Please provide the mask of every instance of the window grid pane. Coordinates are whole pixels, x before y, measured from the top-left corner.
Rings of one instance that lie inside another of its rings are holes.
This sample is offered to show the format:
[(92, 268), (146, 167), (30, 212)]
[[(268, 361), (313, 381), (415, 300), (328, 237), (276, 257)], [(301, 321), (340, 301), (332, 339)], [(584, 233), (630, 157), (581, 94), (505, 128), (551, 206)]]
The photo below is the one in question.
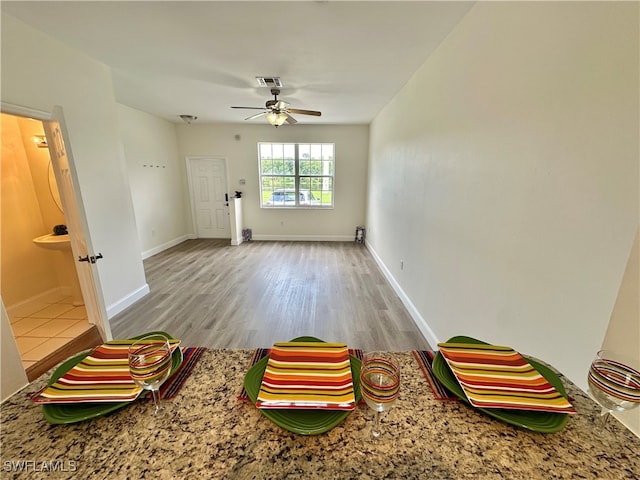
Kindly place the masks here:
[(333, 196), (334, 164), (334, 144), (310, 144), (259, 143), (259, 165), (261, 196), (261, 206), (267, 208), (333, 208), (334, 202)]

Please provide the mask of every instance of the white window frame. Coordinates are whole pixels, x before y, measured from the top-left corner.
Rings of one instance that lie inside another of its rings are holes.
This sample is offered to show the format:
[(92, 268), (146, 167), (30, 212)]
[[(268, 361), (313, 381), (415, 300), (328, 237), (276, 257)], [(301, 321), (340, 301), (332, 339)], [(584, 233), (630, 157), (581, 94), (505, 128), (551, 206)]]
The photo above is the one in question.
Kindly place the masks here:
[[(335, 171), (336, 167), (335, 150), (335, 143), (323, 142), (258, 142), (259, 197), (261, 208), (268, 209), (333, 209), (335, 205)], [(273, 151), (273, 146), (282, 146), (283, 152), (286, 146), (293, 147), (293, 171), (285, 173), (263, 173), (262, 156), (262, 146), (270, 146)], [(320, 174), (300, 174), (300, 151), (301, 147), (309, 146), (309, 152), (314, 148), (320, 148), (320, 159), (323, 169), (328, 168), (330, 172), (324, 171)], [(276, 178), (282, 178), (282, 186), (275, 189), (272, 184), (270, 189), (265, 187), (266, 180), (270, 178), (273, 182)], [(283, 192), (283, 203), (271, 203), (275, 192)], [(322, 187), (318, 190), (312, 190), (312, 179), (322, 179)], [(313, 198), (308, 201), (311, 203), (301, 203), (301, 192), (308, 192)], [(309, 179), (309, 189), (300, 189), (301, 179)], [(326, 148), (332, 155), (330, 159), (324, 159), (323, 154)], [(330, 194), (330, 203), (323, 203), (323, 199)], [(319, 197), (315, 199), (314, 192), (320, 192)], [(325, 184), (330, 184), (332, 188), (325, 188)], [(286, 178), (294, 180), (286, 183)], [(290, 182), (290, 186), (283, 185)], [(286, 197), (291, 196), (291, 201)]]

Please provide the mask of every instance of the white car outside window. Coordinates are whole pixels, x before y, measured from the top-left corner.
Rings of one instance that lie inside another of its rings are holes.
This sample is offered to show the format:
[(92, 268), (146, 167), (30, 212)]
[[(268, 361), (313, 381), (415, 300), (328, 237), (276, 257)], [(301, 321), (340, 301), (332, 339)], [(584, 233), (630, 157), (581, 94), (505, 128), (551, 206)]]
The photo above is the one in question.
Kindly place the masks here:
[[(276, 190), (271, 195), (269, 200), (264, 205), (279, 206), (296, 206), (296, 194), (294, 190)], [(317, 200), (311, 191), (307, 190), (301, 190), (299, 193), (299, 204), (300, 206), (317, 204)]]

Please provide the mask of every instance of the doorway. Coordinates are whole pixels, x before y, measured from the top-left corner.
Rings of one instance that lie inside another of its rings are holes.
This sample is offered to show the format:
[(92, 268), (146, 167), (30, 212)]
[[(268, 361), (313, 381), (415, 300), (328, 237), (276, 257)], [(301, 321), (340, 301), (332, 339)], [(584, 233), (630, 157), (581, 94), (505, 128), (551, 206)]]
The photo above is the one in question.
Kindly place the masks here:
[[(71, 354), (102, 342), (102, 337), (90, 317), (79, 282), (69, 236), (62, 233), (65, 226), (69, 223), (62, 204), (56, 202), (60, 198), (49, 152), (48, 137), (45, 133), (48, 120), (6, 113), (3, 104), (2, 123), (2, 234), (0, 256), (1, 268), (0, 295), (7, 311), (12, 330), (28, 380), (32, 380)], [(52, 242), (39, 243), (33, 240), (43, 238)]]
[(187, 157), (190, 185), (190, 191), (192, 202), (192, 213), (194, 228), (198, 238), (231, 238), (229, 215), (229, 203), (227, 192), (226, 160), (221, 158), (203, 157)]

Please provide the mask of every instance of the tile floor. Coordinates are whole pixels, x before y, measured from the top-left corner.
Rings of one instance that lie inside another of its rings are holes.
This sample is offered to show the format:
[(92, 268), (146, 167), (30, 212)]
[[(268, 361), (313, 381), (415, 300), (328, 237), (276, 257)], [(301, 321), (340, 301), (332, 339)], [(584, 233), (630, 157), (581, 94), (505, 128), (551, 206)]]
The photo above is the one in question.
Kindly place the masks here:
[(25, 370), (70, 341), (91, 327), (87, 319), (86, 311), (84, 306), (77, 307), (72, 304), (72, 297), (60, 294), (53, 294), (48, 298), (12, 309), (8, 313), (12, 328)]

